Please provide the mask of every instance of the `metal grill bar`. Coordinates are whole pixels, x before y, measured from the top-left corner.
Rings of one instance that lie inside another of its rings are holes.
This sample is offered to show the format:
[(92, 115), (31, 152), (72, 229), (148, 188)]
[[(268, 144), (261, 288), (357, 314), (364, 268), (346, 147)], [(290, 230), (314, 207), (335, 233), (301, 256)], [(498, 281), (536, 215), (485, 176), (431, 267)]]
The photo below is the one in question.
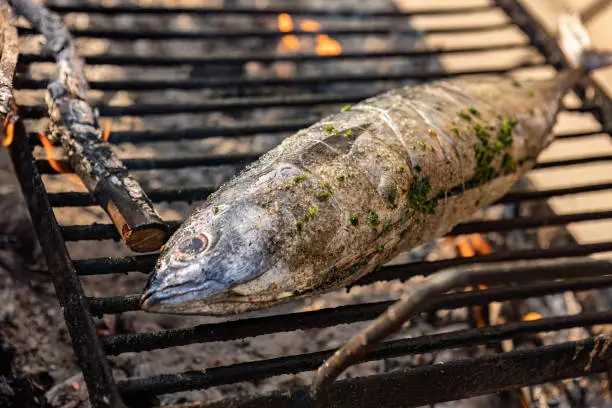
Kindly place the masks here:
[[(609, 348), (599, 348), (604, 341), (599, 339), (571, 342), (529, 350), (521, 350), (490, 356), (466, 359), (408, 369), (370, 377), (362, 377), (336, 382), (326, 396), (319, 402), (322, 406), (338, 408), (344, 406), (376, 408), (415, 407), (435, 403), (494, 393), (571, 377), (577, 377), (608, 370), (608, 361), (612, 352)], [(300, 408), (317, 406), (310, 397), (307, 388), (303, 387), (290, 392), (280, 391), (259, 396), (251, 396), (211, 403), (196, 406), (202, 408), (220, 408), (230, 406), (234, 408)]]
[[(281, 32), (277, 30), (257, 29), (234, 31), (171, 31), (133, 30), (113, 30), (83, 29), (71, 28), (70, 32), (74, 37), (101, 38), (111, 40), (136, 40), (140, 39), (159, 40), (201, 40), (232, 39), (241, 39), (251, 37), (269, 38), (276, 39), (289, 34), (302, 37), (319, 36), (320, 32), (297, 31)], [(404, 35), (411, 36), (469, 33), (483, 33), (501, 30), (516, 26), (511, 22), (502, 22), (491, 24), (480, 24), (473, 26), (455, 26), (433, 27), (420, 30), (408, 29), (398, 26), (383, 25), (376, 27), (334, 27), (325, 29), (324, 33), (335, 37), (369, 35)], [(19, 36), (38, 35), (35, 30), (25, 27), (18, 27)]]
[[(530, 191), (509, 193), (501, 199), (495, 204), (521, 203), (526, 201), (537, 200), (576, 194), (600, 191), (612, 189), (612, 182), (604, 183), (583, 184), (578, 186), (534, 191)], [(146, 192), (149, 198), (154, 202), (166, 202), (185, 201), (189, 202), (198, 201), (203, 201), (206, 197), (218, 188), (215, 186), (204, 186), (197, 188), (150, 190)], [(49, 193), (49, 199), (53, 207), (88, 206), (96, 205), (93, 199), (88, 193), (82, 192), (61, 192), (59, 193)]]
[[(230, 126), (212, 126), (199, 128), (181, 129), (160, 132), (152, 131), (122, 131), (112, 132), (109, 139), (110, 143), (118, 144), (123, 143), (149, 143), (167, 141), (192, 140), (197, 140), (214, 137), (236, 137), (251, 136), (264, 133), (285, 133), (294, 132), (310, 126), (316, 122), (316, 118), (306, 120), (288, 120), (283, 122), (266, 124), (250, 123), (239, 124)], [(612, 130), (599, 130), (592, 131), (565, 133), (554, 135), (557, 140), (587, 137), (612, 132)], [(34, 145), (41, 145), (34, 133), (29, 134), (30, 143)], [(349, 102), (349, 100), (344, 100), (340, 102)], [(588, 108), (575, 108), (582, 110)], [(545, 165), (542, 163), (537, 165), (540, 166)], [(567, 109), (568, 112), (573, 110)]]
[[(449, 78), (461, 75), (482, 74), (501, 74), (524, 68), (541, 67), (546, 66), (539, 63), (523, 63), (512, 67), (489, 69), (470, 69), (451, 71), (439, 71), (431, 70), (395, 73), (378, 74), (307, 76), (297, 76), (289, 78), (256, 78), (234, 77), (222, 78), (218, 77), (171, 81), (156, 80), (152, 81), (118, 81), (102, 82), (90, 81), (90, 89), (117, 90), (124, 90), (128, 91), (141, 90), (219, 88), (228, 88), (232, 89), (246, 87), (283, 86), (320, 86), (339, 83), (416, 80), (420, 81)], [(247, 108), (251, 109), (269, 106), (300, 106), (327, 103), (334, 99), (337, 103), (358, 101), (374, 95), (369, 92), (366, 97), (362, 94), (346, 95), (320, 95), (303, 97), (296, 95), (276, 97), (237, 98), (230, 98), (203, 104), (190, 105), (182, 107), (178, 110), (170, 106), (144, 105), (144, 111), (141, 105), (124, 107), (99, 106), (101, 116), (110, 116), (202, 112), (213, 110), (227, 110), (239, 108)], [(46, 114), (42, 106), (21, 106), (20, 115), (28, 119), (37, 119)], [(320, 99), (326, 102), (314, 102)]]
[[(538, 216), (516, 217), (511, 219), (478, 221), (468, 222), (457, 225), (448, 235), (458, 235), (472, 233), (481, 233), (507, 231), (517, 229), (521, 229), (536, 228), (546, 226), (564, 225), (570, 223), (576, 222), (591, 221), (612, 218), (612, 210), (607, 210), (560, 215)], [(60, 227), (63, 236), (66, 241), (91, 240), (99, 240), (110, 239), (117, 240), (120, 238), (113, 225), (109, 224), (96, 224), (92, 225), (69, 225)], [(172, 232), (176, 231), (180, 223), (177, 221), (167, 221), (168, 226)]]
[[(157, 170), (180, 169), (191, 167), (207, 167), (227, 165), (246, 165), (258, 159), (264, 153), (252, 153), (248, 154), (210, 155), (202, 157), (160, 158), (126, 158), (121, 160), (129, 170), (139, 171), (146, 170)], [(556, 167), (573, 164), (582, 164), (601, 161), (605, 161), (608, 155), (580, 158), (546, 162), (536, 165), (535, 169)], [(56, 170), (44, 159), (35, 160), (40, 174), (58, 174)], [(66, 160), (56, 160), (68, 170), (70, 167)]]
[[(346, 52), (336, 55), (298, 54), (279, 55), (273, 54), (235, 55), (216, 55), (193, 58), (187, 57), (144, 56), (130, 55), (96, 55), (83, 57), (86, 63), (90, 65), (113, 65), (126, 66), (130, 65), (143, 66), (175, 66), (179, 65), (208, 66), (212, 64), (234, 64), (241, 65), (251, 61), (266, 63), (285, 61), (300, 62), (312, 61), (317, 62), (336, 60), (369, 59), (400, 57), (412, 57), (431, 56), (443, 54), (451, 54), (474, 53), (494, 51), (502, 51), (518, 49), (528, 49), (528, 44), (521, 42), (508, 44), (447, 48), (428, 48), (384, 51), (378, 52)], [(20, 54), (18, 63), (29, 64), (41, 62), (53, 62), (52, 57), (35, 54)], [(48, 81), (36, 81), (32, 83), (41, 84), (35, 89), (43, 89)]]
[(93, 322), (85, 304), (83, 291), (58, 228), (57, 221), (45, 193), (44, 185), (35, 167), (30, 145), (27, 140), (23, 123), (19, 120), (15, 125), (15, 138), (10, 147), (11, 158), (27, 204), (39, 242), (43, 248), (53, 247), (54, 251), (45, 251), (46, 261), (71, 339), (76, 356), (83, 371), (92, 404), (95, 408), (121, 408), (122, 405), (111, 372), (99, 343)]
[[(604, 242), (601, 243), (566, 246), (542, 249), (517, 250), (497, 252), (484, 256), (477, 256), (470, 258), (455, 258), (443, 260), (415, 262), (403, 265), (391, 265), (383, 266), (380, 270), (366, 276), (358, 281), (359, 286), (385, 280), (389, 281), (395, 279), (406, 280), (417, 275), (430, 274), (445, 268), (473, 263), (488, 263), (505, 261), (577, 257), (603, 252), (612, 251), (612, 242)], [(150, 273), (157, 259), (158, 254), (149, 254), (128, 257), (116, 258), (112, 257), (77, 260), (72, 261), (79, 276), (85, 276), (133, 272)]]
[(56, 5), (47, 5), (48, 9), (61, 13), (78, 13), (114, 15), (133, 14), (158, 14), (166, 15), (170, 14), (221, 15), (229, 14), (254, 16), (269, 15), (276, 16), (282, 13), (287, 13), (297, 16), (344, 17), (357, 18), (389, 17), (400, 18), (421, 15), (445, 15), (474, 13), (492, 10), (492, 5), (461, 7), (452, 7), (425, 9), (410, 11), (397, 11), (339, 9), (330, 10), (320, 9), (310, 9), (286, 7), (278, 8), (273, 7), (264, 8), (234, 7), (230, 6), (218, 8), (182, 7), (163, 7), (132, 6), (126, 5), (108, 7), (95, 4), (63, 5)]
[[(107, 353), (112, 354), (120, 354), (126, 352), (150, 350), (190, 344), (196, 342), (206, 342), (225, 341), (258, 336), (266, 334), (326, 327), (342, 324), (347, 324), (374, 319), (395, 301), (369, 303), (317, 310), (312, 312), (303, 312), (196, 326), (191, 328), (152, 333), (138, 333), (103, 337), (102, 342)], [(581, 291), (612, 286), (612, 278), (608, 277), (574, 279), (561, 282), (549, 282), (526, 285), (488, 289), (484, 291), (442, 295), (428, 311), (484, 305), (493, 301), (500, 302), (554, 294), (569, 290)], [(139, 295), (89, 299), (90, 310), (95, 315), (112, 314), (138, 310)]]
[[(332, 355), (335, 350), (325, 350), (325, 351), (225, 366), (208, 368), (203, 371), (195, 371), (178, 374), (166, 374), (140, 379), (120, 381), (118, 386), (121, 394), (159, 394), (206, 388), (219, 385), (249, 381), (255, 381), (283, 374), (292, 374), (316, 369), (323, 361)], [(490, 343), (532, 333), (555, 331), (577, 327), (585, 327), (593, 325), (612, 323), (612, 311), (607, 311), (570, 316), (547, 318), (536, 321), (505, 324), (487, 328), (469, 329), (386, 342), (379, 345), (360, 362), (424, 353), (456, 347)]]

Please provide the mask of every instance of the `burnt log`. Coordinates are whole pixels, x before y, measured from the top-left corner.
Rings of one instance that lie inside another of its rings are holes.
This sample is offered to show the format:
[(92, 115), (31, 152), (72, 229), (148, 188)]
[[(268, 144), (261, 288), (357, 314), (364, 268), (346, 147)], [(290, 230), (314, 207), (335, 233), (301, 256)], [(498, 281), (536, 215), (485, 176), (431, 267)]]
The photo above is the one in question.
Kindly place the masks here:
[(127, 169), (113, 152), (109, 144), (103, 140), (103, 132), (99, 125), (97, 115), (87, 101), (88, 84), (84, 76), (83, 63), (76, 51), (74, 39), (63, 24), (59, 16), (31, 0), (9, 0), (15, 13), (24, 17), (46, 40), (42, 52), (54, 57), (57, 65), (55, 78), (48, 85), (46, 99), (50, 121), (49, 137), (53, 143), (61, 146), (67, 155), (72, 170), (77, 174), (96, 201), (108, 214), (126, 245), (135, 252), (147, 252), (159, 249), (168, 237), (169, 229), (156, 212), (150, 200), (136, 180), (130, 176)]

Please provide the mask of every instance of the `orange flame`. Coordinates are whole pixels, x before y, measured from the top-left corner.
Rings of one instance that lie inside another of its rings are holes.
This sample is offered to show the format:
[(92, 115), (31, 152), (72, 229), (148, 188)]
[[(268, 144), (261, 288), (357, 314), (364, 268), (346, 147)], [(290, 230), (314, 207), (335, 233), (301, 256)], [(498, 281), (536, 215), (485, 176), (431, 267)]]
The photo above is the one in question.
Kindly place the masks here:
[(63, 166), (60, 162), (53, 158), (54, 152), (53, 144), (51, 142), (45, 134), (37, 133), (37, 137), (42, 145), (45, 151), (49, 164), (56, 172), (68, 175), (69, 180), (75, 184), (79, 185), (83, 185), (80, 179), (77, 175), (71, 173), (71, 171)]
[(109, 139), (111, 131), (112, 121), (111, 119), (106, 119), (105, 122), (104, 126), (104, 130), (102, 140), (106, 142)]
[(3, 127), (5, 131), (5, 137), (2, 142), (3, 147), (9, 147), (12, 143), (14, 139), (14, 123), (12, 123), (9, 119), (9, 115), (7, 115), (4, 122)]
[(12, 112), (7, 113), (3, 124), (3, 128), (5, 132), (5, 137), (2, 142), (3, 147), (9, 147), (12, 143), (14, 139), (14, 123), (17, 116), (17, 107), (14, 101), (11, 98), (10, 105)]
[[(342, 51), (341, 45), (334, 39), (325, 34), (320, 34), (316, 36), (316, 42), (315, 53), (320, 56), (339, 55)], [(299, 38), (292, 34), (282, 35), (281, 41), (276, 49), (279, 51), (299, 51), (301, 47)], [(294, 23), (291, 15), (282, 12), (278, 17), (278, 30), (284, 33), (288, 33), (294, 31)], [(314, 20), (307, 19), (300, 22), (300, 27), (302, 31), (309, 32), (319, 32), (321, 29), (321, 24)]]

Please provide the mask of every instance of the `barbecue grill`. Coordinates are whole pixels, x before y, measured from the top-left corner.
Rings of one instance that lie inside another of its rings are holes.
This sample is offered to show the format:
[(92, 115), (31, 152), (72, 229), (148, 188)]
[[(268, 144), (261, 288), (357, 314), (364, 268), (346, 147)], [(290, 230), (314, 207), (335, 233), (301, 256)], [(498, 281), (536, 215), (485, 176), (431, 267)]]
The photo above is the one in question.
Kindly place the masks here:
[[(154, 8), (124, 5), (116, 7), (87, 4), (50, 6), (56, 13), (86, 13), (113, 18), (124, 15), (235, 15), (245, 19), (286, 14), (379, 21), (427, 15), (457, 15), (498, 9), (508, 15), (508, 22), (473, 26), (432, 28), (428, 33), (484, 32), (509, 28), (522, 32), (528, 40), (517, 44), (486, 46), (465, 46), (448, 49), (422, 48), (376, 52), (349, 52), (338, 55), (241, 55), (188, 58), (99, 55), (85, 57), (88, 66), (111, 65), (126, 67), (212, 67), (207, 74), (180, 80), (136, 80), (90, 81), (91, 88), (98, 91), (233, 90), (234, 95), (188, 104), (139, 103), (126, 106), (98, 106), (101, 117), (146, 116), (235, 111), (272, 108), (285, 109), (344, 104), (359, 101), (379, 91), (366, 90), (369, 84), (384, 82), (388, 88), (402, 80), (421, 81), (469, 73), (504, 72), (527, 67), (550, 65), (559, 70), (565, 65), (555, 41), (516, 0), (498, 0), (493, 4), (402, 12), (369, 10), (265, 8)], [(57, 292), (94, 408), (119, 406), (123, 400), (260, 379), (316, 369), (331, 354), (330, 350), (210, 368), (200, 371), (115, 381), (106, 356), (185, 345), (197, 342), (221, 342), (273, 333), (331, 326), (373, 319), (392, 302), (364, 303), (312, 311), (233, 320), (162, 332), (97, 335), (92, 317), (138, 310), (139, 295), (84, 297), (79, 276), (151, 272), (156, 254), (72, 260), (66, 247), (66, 242), (120, 239), (112, 224), (58, 225), (53, 208), (95, 206), (88, 193), (73, 191), (47, 193), (40, 175), (56, 173), (47, 160), (35, 159), (32, 151), (37, 139), (28, 126), (45, 115), (46, 106), (19, 105), (20, 116), (28, 121), (16, 130), (27, 137), (17, 137), (10, 151)], [(330, 389), (329, 404), (341, 407), (383, 407), (416, 406), (464, 398), (593, 373), (606, 372), (612, 353), (604, 339), (593, 339), (515, 351), (339, 381)], [(565, 292), (612, 287), (611, 266), (605, 262), (593, 264), (586, 256), (612, 250), (612, 242), (499, 252), (471, 259), (461, 258), (387, 266), (360, 281), (359, 285), (429, 274), (459, 264), (550, 259), (554, 262), (518, 265), (514, 273), (528, 283), (472, 292), (447, 294), (436, 300), (434, 310), (456, 308)], [(265, 64), (281, 61), (316, 64), (325, 61), (354, 60), (354, 64), (385, 57), (415, 58), (532, 47), (544, 60), (496, 69), (444, 70), (262, 78), (227, 75), (228, 69), (213, 70), (214, 66), (235, 67), (254, 61)], [(369, 360), (489, 343), (525, 334), (612, 323), (612, 310), (513, 323), (385, 342), (365, 358)], [(109, 142), (142, 144), (209, 138), (285, 134), (307, 126), (317, 117), (269, 122), (254, 122), (162, 131), (115, 131)], [(242, 31), (201, 32), (74, 29), (74, 36), (118, 40), (201, 40), (257, 38), (278, 40), (284, 33), (265, 29)], [(471, 221), (457, 226), (451, 234), (500, 232), (612, 218), (612, 211), (594, 211), (545, 216), (519, 216), (509, 219)], [(196, 157), (124, 159), (127, 168), (135, 172), (240, 166), (258, 158), (257, 152)], [(595, 83), (589, 83), (590, 93), (584, 88), (575, 89), (583, 104), (566, 109), (574, 114), (594, 116), (601, 126), (601, 130), (557, 135), (558, 139), (580, 138), (612, 131), (612, 102)], [(509, 193), (499, 203), (519, 205), (527, 201), (612, 189), (610, 181), (570, 187)], [(250, 396), (231, 401), (231, 406), (252, 407), (308, 406), (312, 402), (305, 388), (289, 392), (280, 391), (263, 396)], [(148, 191), (153, 202), (201, 201), (214, 190), (214, 185), (179, 189), (169, 185)], [(390, 27), (366, 25), (362, 28), (333, 28), (324, 32), (338, 38), (373, 34), (390, 35)], [(612, 161), (610, 153), (540, 163), (536, 168), (551, 168)], [(48, 82), (23, 74), (16, 76), (17, 101), (21, 90), (43, 90)], [(25, 73), (30, 64), (52, 60), (38, 54), (21, 54), (18, 72)], [(359, 92), (325, 92), (339, 83), (358, 85)], [(20, 35), (34, 34), (31, 29), (20, 28)], [(404, 27), (394, 34), (415, 32)], [(576, 258), (575, 262), (565, 263), (568, 257)], [(533, 276), (545, 277), (534, 283)], [(174, 230), (179, 222), (169, 222)], [(546, 280), (546, 276), (565, 278)]]

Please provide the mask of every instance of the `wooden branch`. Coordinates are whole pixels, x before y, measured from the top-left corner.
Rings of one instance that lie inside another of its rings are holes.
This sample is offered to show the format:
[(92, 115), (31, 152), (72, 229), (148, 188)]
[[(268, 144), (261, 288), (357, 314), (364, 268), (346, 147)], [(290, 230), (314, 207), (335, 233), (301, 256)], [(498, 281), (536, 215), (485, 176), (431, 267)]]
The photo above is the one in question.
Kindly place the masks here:
[(87, 101), (88, 85), (84, 75), (82, 60), (77, 55), (73, 38), (63, 24), (59, 16), (31, 0), (9, 0), (15, 13), (25, 17), (35, 29), (46, 37), (46, 42), (41, 52), (54, 56), (57, 66), (55, 79), (48, 85), (46, 99), (51, 120), (49, 136), (54, 143), (62, 146), (68, 157), (68, 161), (97, 202), (106, 210), (127, 246), (136, 252), (146, 252), (159, 249), (168, 237), (169, 229), (156, 213), (151, 202), (140, 186), (129, 174), (125, 167), (112, 151), (109, 144), (102, 140), (102, 131), (99, 126), (97, 116)]
[(13, 91), (13, 79), (18, 57), (18, 37), (12, 14), (7, 2), (3, 0), (0, 3), (0, 40), (1, 44), (0, 69), (0, 124), (4, 124), (4, 130), (6, 130), (6, 134), (0, 136), (1, 145), (9, 146), (12, 141), (12, 124), (16, 118), (15, 113)]

